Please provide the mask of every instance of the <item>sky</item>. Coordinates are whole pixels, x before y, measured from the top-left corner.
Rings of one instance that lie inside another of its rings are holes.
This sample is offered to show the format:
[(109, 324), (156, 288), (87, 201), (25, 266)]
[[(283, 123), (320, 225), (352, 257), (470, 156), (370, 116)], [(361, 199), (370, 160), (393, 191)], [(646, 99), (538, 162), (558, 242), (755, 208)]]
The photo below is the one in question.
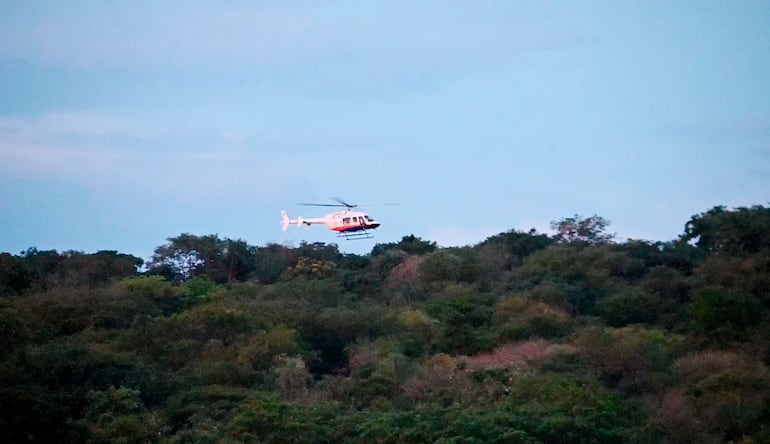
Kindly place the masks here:
[[(694, 1), (327, 1), (44, 1), (0, 0), (0, 251), (16, 254), (28, 248), (84, 251), (115, 250), (147, 258), (170, 237), (185, 233), (246, 240), (250, 245), (309, 242), (337, 243), (344, 253), (366, 254), (379, 242), (395, 242), (410, 233), (443, 246), (474, 245), (495, 234), (511, 230), (549, 232), (549, 222), (576, 214), (604, 216), (619, 239), (671, 240), (682, 234), (688, 219), (717, 205), (732, 207), (770, 204), (770, 1)], [(298, 206), (300, 202), (330, 203), (331, 196), (368, 205), (365, 210), (382, 224), (371, 240), (342, 241), (323, 227), (280, 229), (280, 210), (305, 218), (323, 216), (327, 209)]]

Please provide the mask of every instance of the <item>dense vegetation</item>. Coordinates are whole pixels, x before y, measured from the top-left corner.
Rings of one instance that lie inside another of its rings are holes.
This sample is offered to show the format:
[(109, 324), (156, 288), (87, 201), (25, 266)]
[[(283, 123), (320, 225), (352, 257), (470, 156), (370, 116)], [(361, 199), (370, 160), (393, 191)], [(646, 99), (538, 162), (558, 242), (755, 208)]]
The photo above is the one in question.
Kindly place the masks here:
[(365, 256), (341, 254), (335, 244), (267, 245), (257, 247), (240, 240), (181, 234), (158, 248), (150, 261), (108, 250), (93, 254), (36, 250), (0, 255), (0, 439), (4, 442), (291, 442), (304, 443), (387, 442), (623, 443), (644, 442), (770, 442), (770, 333), (766, 326), (770, 309), (770, 207), (732, 208), (717, 207), (691, 218), (679, 239), (670, 242), (614, 241), (604, 218), (576, 216), (552, 223), (557, 235), (510, 231), (463, 248), (439, 248), (432, 242), (408, 235), (397, 243), (378, 244)]

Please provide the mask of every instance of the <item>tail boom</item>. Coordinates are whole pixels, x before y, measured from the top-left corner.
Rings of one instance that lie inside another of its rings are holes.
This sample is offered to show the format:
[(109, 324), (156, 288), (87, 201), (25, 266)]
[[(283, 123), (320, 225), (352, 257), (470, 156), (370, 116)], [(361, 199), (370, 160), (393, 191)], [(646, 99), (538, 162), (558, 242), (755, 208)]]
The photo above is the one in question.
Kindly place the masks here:
[(320, 223), (314, 220), (306, 220), (299, 216), (297, 219), (290, 219), (284, 209), (281, 212), (282, 221), (281, 222), (282, 231), (286, 231), (289, 225), (297, 225), (299, 226), (304, 224), (306, 229), (309, 229), (312, 223)]

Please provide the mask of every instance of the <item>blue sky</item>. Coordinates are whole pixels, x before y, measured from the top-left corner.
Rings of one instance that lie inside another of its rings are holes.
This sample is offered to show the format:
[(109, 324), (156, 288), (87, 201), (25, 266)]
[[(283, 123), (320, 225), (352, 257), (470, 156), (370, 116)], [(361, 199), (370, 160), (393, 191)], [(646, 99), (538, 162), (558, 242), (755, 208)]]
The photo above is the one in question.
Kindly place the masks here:
[[(376, 242), (391, 242), (411, 233), (445, 246), (475, 244), (496, 233), (513, 229), (547, 231), (550, 221), (577, 214), (604, 216), (621, 239), (674, 240), (690, 217), (716, 205), (741, 206), (770, 203), (770, 1), (707, 1), (267, 2), (237, 1), (220, 3), (189, 1), (0, 1), (0, 250), (15, 253), (27, 248), (91, 251), (113, 249), (147, 258), (167, 238), (185, 232), (243, 239), (254, 245), (300, 241), (338, 243), (343, 252), (367, 253)], [(373, 241), (339, 241), (325, 228), (280, 230), (280, 209), (309, 218), (323, 215), (323, 209), (296, 206), (296, 202), (326, 202), (334, 195), (351, 202), (401, 204), (368, 209), (383, 224)]]

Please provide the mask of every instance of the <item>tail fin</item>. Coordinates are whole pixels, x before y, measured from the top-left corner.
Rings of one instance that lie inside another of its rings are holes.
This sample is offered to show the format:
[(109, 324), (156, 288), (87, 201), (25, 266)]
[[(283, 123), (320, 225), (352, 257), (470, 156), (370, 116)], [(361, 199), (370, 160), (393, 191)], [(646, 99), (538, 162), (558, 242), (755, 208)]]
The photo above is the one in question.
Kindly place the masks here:
[(290, 221), (288, 217), (286, 212), (283, 209), (281, 212), (282, 220), (281, 224), (283, 232), (284, 231), (286, 231), (290, 223)]

